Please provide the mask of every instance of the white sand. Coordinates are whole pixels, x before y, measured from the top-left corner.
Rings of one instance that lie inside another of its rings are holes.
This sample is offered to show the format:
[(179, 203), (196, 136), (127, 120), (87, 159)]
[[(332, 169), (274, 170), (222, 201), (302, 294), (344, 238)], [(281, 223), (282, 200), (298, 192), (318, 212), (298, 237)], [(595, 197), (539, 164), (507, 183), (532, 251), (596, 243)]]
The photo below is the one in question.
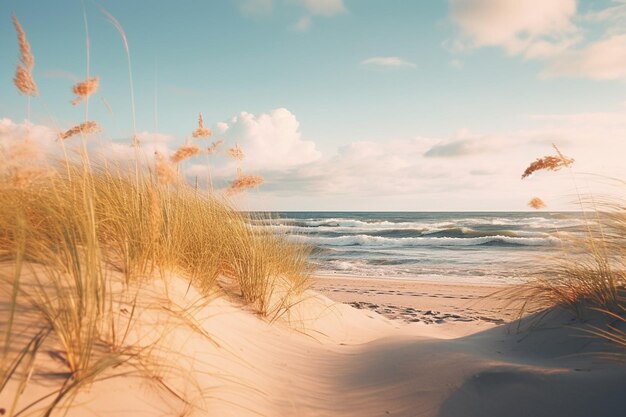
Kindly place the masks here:
[[(527, 319), (520, 326), (498, 325), (501, 320), (509, 320), (513, 312), (500, 310), (501, 301), (477, 299), (498, 287), (457, 284), (416, 283), (328, 278), (316, 280), (313, 287), (338, 301), (377, 304), (377, 308), (361, 303), (357, 309), (334, 301), (312, 290), (288, 313), (271, 324), (241, 306), (238, 300), (222, 296), (207, 302), (181, 278), (169, 277), (165, 286), (159, 279), (141, 291), (128, 341), (136, 347), (144, 346), (156, 372), (147, 377), (125, 364), (107, 373), (107, 377), (133, 370), (132, 374), (103, 380), (80, 392), (68, 414), (72, 416), (376, 416), (500, 417), (511, 416), (585, 416), (623, 416), (626, 409), (626, 367), (619, 363), (601, 360), (586, 353), (608, 348), (594, 338), (581, 337), (566, 314), (555, 311), (538, 324)], [(62, 379), (49, 373), (63, 369), (53, 357), (54, 345), (40, 351), (34, 373), (19, 406), (27, 404), (59, 387)], [(36, 315), (21, 314), (19, 327), (24, 334), (35, 327)], [(9, 385), (0, 396), (0, 407), (5, 407), (15, 386)], [(118, 319), (123, 322), (128, 314), (123, 312)]]

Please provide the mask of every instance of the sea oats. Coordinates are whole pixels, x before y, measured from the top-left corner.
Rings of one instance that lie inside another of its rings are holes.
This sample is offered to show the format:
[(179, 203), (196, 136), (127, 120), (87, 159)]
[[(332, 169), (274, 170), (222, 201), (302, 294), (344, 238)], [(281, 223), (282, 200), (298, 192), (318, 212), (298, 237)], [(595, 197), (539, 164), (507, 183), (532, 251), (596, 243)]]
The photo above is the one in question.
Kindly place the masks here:
[(211, 137), (212, 133), (211, 129), (205, 127), (202, 113), (199, 113), (198, 126), (198, 128), (191, 134), (195, 138), (206, 138)]
[(200, 153), (201, 149), (199, 147), (192, 145), (184, 145), (179, 148), (176, 151), (170, 158), (171, 162), (178, 163), (195, 155)]
[(166, 158), (165, 159), (161, 153), (155, 150), (155, 164), (157, 177), (158, 181), (162, 184), (175, 184), (178, 180), (178, 176), (176, 171)]
[(264, 179), (260, 176), (248, 175), (240, 174), (230, 185), (226, 191), (226, 195), (231, 195), (242, 192), (248, 189), (260, 186), (264, 183)]
[(543, 200), (537, 197), (535, 197), (531, 199), (528, 204), (531, 208), (536, 209), (542, 209), (547, 207)]
[(38, 90), (31, 73), (20, 64), (18, 64), (15, 75), (14, 80), (14, 84), (20, 92), (24, 95), (33, 97), (38, 95)]
[(160, 235), (160, 232), (163, 220), (162, 214), (157, 194), (152, 186), (148, 187), (149, 207), (149, 219), (150, 237), (152, 242), (157, 241)]
[(244, 159), (245, 156), (238, 144), (234, 147), (229, 149), (228, 151), (230, 156), (236, 160), (240, 161)]
[(73, 86), (73, 93), (77, 96), (71, 103), (72, 105), (76, 105), (97, 91), (99, 86), (99, 77), (93, 77), (88, 79)]
[(565, 157), (555, 146), (556, 151), (557, 149), (558, 156), (546, 156), (542, 158), (539, 158), (528, 166), (522, 175), (522, 179), (526, 178), (535, 172), (541, 170), (545, 170), (556, 171), (564, 167), (569, 167), (574, 161), (574, 159)]
[(217, 141), (212, 143), (207, 149), (207, 153), (210, 155), (216, 153), (219, 147), (223, 144), (223, 140), (219, 140)]
[(32, 76), (32, 71), (34, 67), (34, 58), (31, 51), (30, 45), (28, 42), (24, 31), (16, 16), (14, 14), (12, 18), (17, 33), (20, 50), (20, 61), (17, 66), (14, 80), (14, 84), (23, 95), (32, 96), (37, 96), (38, 92), (37, 87)]
[(97, 122), (93, 121), (89, 121), (82, 123), (71, 128), (64, 132), (59, 134), (59, 139), (64, 140), (78, 134), (85, 134), (96, 133), (101, 131), (101, 127)]

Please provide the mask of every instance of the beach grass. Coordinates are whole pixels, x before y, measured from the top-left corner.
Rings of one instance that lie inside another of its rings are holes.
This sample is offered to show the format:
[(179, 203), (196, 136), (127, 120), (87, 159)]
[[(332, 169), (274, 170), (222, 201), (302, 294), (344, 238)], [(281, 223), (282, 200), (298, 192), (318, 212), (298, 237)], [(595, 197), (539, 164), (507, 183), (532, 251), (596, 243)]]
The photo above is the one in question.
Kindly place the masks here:
[[(143, 284), (173, 275), (183, 277), (208, 300), (217, 292), (226, 292), (238, 297), (261, 316), (272, 318), (289, 308), (291, 297), (306, 288), (310, 272), (307, 247), (275, 235), (246, 214), (237, 210), (225, 197), (210, 186), (205, 190), (190, 186), (181, 175), (180, 163), (201, 153), (213, 153), (220, 142), (205, 150), (195, 144), (185, 143), (169, 157), (156, 153), (154, 161), (147, 160), (135, 135), (127, 143), (135, 148), (135, 162), (123, 166), (87, 151), (90, 138), (103, 130), (97, 121), (87, 120), (88, 98), (98, 90), (99, 77), (90, 77), (72, 88), (77, 97), (71, 105), (85, 105), (85, 121), (58, 133), (55, 155), (64, 155), (61, 159), (43, 152), (38, 144), (40, 139), (28, 132), (0, 148), (3, 164), (0, 171), (0, 289), (5, 299), (0, 368), (0, 394), (12, 387), (12, 407), (1, 410), (11, 416), (36, 411), (45, 416), (70, 406), (79, 391), (124, 363), (151, 379), (158, 374), (155, 363), (143, 349), (128, 343), (127, 336), (133, 324), (136, 299)], [(52, 350), (61, 366), (62, 386), (43, 397), (24, 404), (20, 398), (30, 381), (37, 353), (43, 344)], [(20, 50), (20, 59), (14, 82), (19, 91), (28, 96), (38, 95), (32, 72), (34, 60), (24, 29), (14, 15)], [(244, 176), (239, 169), (237, 179), (228, 192), (241, 192), (261, 184), (263, 179), (256, 176)], [(199, 125), (192, 136), (196, 139), (208, 138), (211, 134), (200, 114)], [(24, 310), (36, 317), (37, 328), (24, 329)], [(105, 11), (121, 33), (128, 53), (127, 41), (119, 23)], [(254, 178), (254, 182), (236, 183), (247, 177)], [(130, 314), (120, 321), (120, 310)], [(132, 74), (128, 57), (132, 95)]]

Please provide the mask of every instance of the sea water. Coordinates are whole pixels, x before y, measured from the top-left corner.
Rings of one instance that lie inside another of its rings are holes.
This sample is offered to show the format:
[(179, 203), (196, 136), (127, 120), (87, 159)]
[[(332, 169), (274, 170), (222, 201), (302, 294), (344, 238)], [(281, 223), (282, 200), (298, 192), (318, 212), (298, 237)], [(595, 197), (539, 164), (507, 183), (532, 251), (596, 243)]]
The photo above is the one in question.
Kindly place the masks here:
[(292, 239), (306, 243), (313, 247), (312, 260), (318, 274), (363, 277), (379, 277), (409, 279), (486, 282), (493, 283), (521, 282), (545, 268), (551, 258), (560, 256), (563, 235), (581, 233), (583, 222), (579, 213), (553, 212), (300, 212), (279, 212), (264, 216), (264, 222), (277, 233), (288, 235)]

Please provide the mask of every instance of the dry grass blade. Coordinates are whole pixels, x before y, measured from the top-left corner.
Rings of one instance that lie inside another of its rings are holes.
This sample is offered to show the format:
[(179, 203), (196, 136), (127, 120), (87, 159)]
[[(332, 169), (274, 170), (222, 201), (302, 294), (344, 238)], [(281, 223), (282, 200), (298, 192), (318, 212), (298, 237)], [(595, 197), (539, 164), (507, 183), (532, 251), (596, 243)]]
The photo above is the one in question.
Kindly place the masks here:
[(178, 182), (178, 175), (176, 171), (173, 166), (168, 162), (160, 152), (156, 151), (155, 154), (155, 165), (157, 178), (160, 184), (173, 184)]
[(71, 128), (66, 131), (59, 134), (59, 139), (64, 140), (69, 138), (78, 134), (82, 134), (84, 135), (93, 133), (97, 133), (101, 131), (101, 127), (97, 122), (93, 121), (88, 121), (83, 123), (82, 123)]
[(205, 127), (202, 113), (199, 113), (198, 126), (198, 128), (191, 134), (195, 138), (206, 138), (211, 137), (212, 133), (211, 129)]
[(538, 197), (535, 197), (531, 199), (528, 204), (531, 208), (536, 209), (542, 209), (547, 207), (547, 206), (543, 200)]
[(182, 161), (200, 153), (201, 149), (194, 145), (184, 145), (179, 148), (176, 151), (169, 159), (174, 163), (178, 163)]
[(37, 87), (32, 76), (32, 71), (34, 67), (34, 58), (31, 51), (30, 45), (26, 38), (25, 32), (16, 16), (14, 14), (12, 18), (18, 37), (18, 42), (20, 49), (20, 61), (17, 66), (16, 73), (14, 79), (14, 83), (21, 93), (28, 96), (36, 96), (38, 93)]
[(77, 96), (71, 103), (72, 105), (76, 105), (87, 98), (98, 90), (99, 86), (99, 77), (93, 77), (78, 83), (73, 86), (73, 93)]

